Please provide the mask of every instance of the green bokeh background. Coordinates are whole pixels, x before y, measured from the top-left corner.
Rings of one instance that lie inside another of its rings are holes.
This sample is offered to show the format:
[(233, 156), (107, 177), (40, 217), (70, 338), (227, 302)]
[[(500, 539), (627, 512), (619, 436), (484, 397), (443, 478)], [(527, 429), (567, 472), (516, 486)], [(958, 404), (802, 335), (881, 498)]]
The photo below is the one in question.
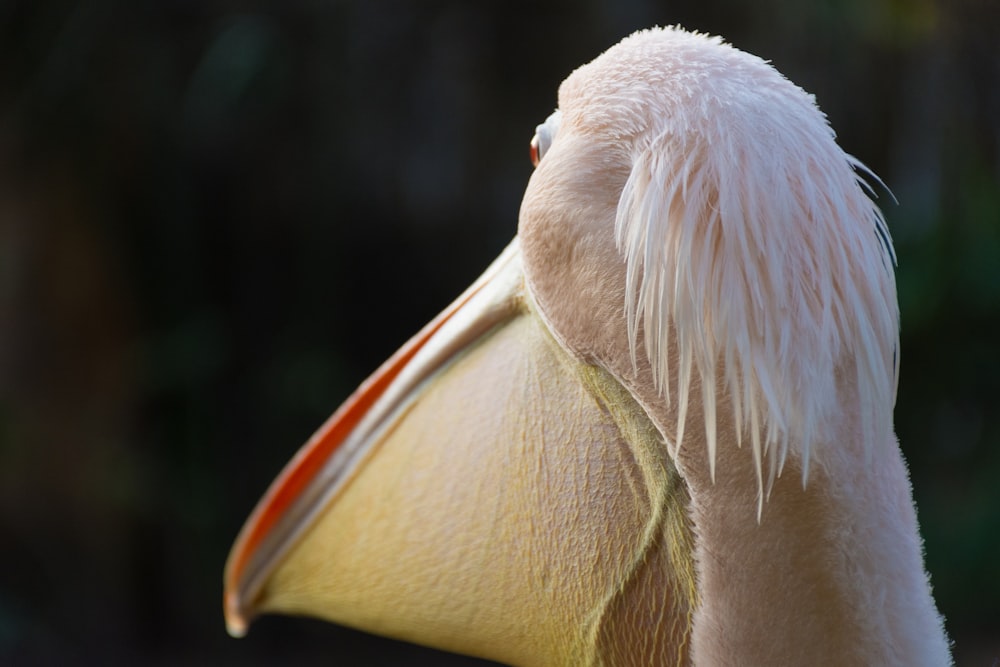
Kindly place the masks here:
[(307, 620), (265, 618), (240, 642), (225, 636), (220, 607), (222, 565), (241, 522), (282, 464), (361, 379), (466, 286), (514, 234), (520, 196), (530, 173), (526, 142), (555, 104), (555, 88), (567, 73), (639, 27), (673, 23), (716, 34), (765, 59), (818, 98), (845, 147), (881, 176), (900, 202), (881, 197), (896, 242), (902, 322), (902, 376), (895, 423), (911, 469), (935, 592), (962, 664), (992, 664), (1000, 655), (1000, 4), (985, 0), (760, 0), (478, 2), (381, 0), (264, 2), (211, 0), (51, 2), (0, 1), (0, 664), (481, 664)]

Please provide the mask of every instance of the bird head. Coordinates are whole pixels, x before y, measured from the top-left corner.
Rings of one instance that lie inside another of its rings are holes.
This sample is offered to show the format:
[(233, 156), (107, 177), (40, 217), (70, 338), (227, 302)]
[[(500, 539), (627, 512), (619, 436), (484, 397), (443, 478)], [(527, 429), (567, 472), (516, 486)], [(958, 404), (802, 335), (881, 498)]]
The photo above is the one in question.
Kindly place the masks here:
[(835, 135), (813, 99), (764, 61), (711, 37), (670, 28), (637, 32), (573, 73), (560, 85), (558, 115), (544, 126), (547, 147), (530, 181), (521, 208), (519, 231), (529, 292), (554, 336), (577, 357), (604, 367), (639, 398), (677, 455), (687, 426), (698, 430), (698, 457), (707, 458), (709, 479), (714, 479), (717, 422), (730, 421), (737, 437), (749, 439), (761, 488), (772, 483), (793, 447), (806, 477), (814, 444), (830, 438), (831, 421), (842, 412), (845, 397), (836, 384), (845, 359), (852, 359), (864, 426), (870, 434), (890, 431), (897, 376), (898, 312), (893, 272), (894, 256), (883, 216), (869, 196), (865, 167), (835, 144)]

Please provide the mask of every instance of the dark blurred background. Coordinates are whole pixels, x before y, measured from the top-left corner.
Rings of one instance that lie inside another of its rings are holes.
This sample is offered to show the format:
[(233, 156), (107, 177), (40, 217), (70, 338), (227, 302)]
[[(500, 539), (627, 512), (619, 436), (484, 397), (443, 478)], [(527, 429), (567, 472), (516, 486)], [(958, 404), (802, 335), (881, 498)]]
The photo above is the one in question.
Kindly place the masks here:
[(911, 469), (935, 591), (961, 664), (993, 664), (1000, 652), (1000, 4), (989, 0), (758, 0), (594, 0), (583, 2), (332, 1), (110, 0), (0, 1), (0, 664), (480, 664), (306, 620), (264, 618), (239, 642), (225, 636), (220, 606), (222, 569), (228, 548), (254, 502), (297, 447), (372, 369), (470, 282), (514, 234), (520, 197), (529, 175), (527, 141), (555, 104), (556, 86), (569, 72), (637, 28), (672, 23), (717, 34), (764, 58), (817, 97), (847, 150), (876, 170), (900, 201), (881, 198), (896, 242), (903, 329), (902, 377), (895, 422)]

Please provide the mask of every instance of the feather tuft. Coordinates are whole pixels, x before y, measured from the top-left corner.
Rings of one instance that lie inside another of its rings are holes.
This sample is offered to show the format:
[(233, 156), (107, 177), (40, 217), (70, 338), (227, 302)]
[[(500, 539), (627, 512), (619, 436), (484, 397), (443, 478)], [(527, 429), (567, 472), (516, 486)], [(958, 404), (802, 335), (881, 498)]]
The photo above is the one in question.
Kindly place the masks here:
[[(676, 449), (682, 446), (692, 383), (700, 381), (710, 470), (715, 479), (717, 396), (727, 396), (740, 443), (749, 439), (760, 490), (759, 509), (793, 447), (802, 460), (804, 484), (816, 443), (823, 441), (831, 417), (841, 410), (836, 373), (851, 358), (860, 400), (857, 408), (867, 444), (890, 431), (898, 377), (898, 311), (893, 270), (895, 255), (885, 221), (866, 177), (883, 184), (855, 158), (844, 153), (813, 97), (791, 83), (766, 62), (706, 36), (674, 30), (669, 39), (640, 32), (625, 41), (648, 42), (629, 51), (644, 59), (652, 49), (662, 74), (643, 81), (628, 99), (633, 118), (650, 119), (633, 137), (632, 166), (617, 208), (615, 234), (627, 265), (626, 314), (633, 361), (643, 352), (651, 362), (654, 381), (668, 404), (676, 397)], [(676, 367), (671, 367), (670, 348), (676, 347)]]

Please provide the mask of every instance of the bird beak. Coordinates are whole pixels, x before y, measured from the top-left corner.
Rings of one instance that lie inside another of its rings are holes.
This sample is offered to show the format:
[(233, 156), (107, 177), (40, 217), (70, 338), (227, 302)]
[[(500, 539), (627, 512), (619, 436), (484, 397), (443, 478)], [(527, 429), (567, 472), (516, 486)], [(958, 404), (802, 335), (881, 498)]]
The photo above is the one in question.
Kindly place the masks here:
[[(683, 645), (694, 582), (686, 491), (663, 453), (662, 439), (641, 406), (609, 373), (567, 354), (540, 317), (525, 285), (519, 243), (516, 238), (475, 284), (392, 357), (327, 421), (278, 476), (241, 531), (226, 566), (224, 608), (229, 633), (241, 637), (256, 614), (272, 612), (311, 615), (365, 631), (510, 664), (591, 663), (604, 654), (611, 663), (642, 644), (640, 632), (654, 631)], [(669, 614), (663, 614), (664, 599), (671, 601)]]
[(395, 427), (423, 386), (460, 354), (490, 331), (513, 317), (521, 307), (523, 282), (518, 243), (515, 239), (472, 286), (371, 375), (304, 445), (275, 480), (244, 525), (229, 555), (225, 572), (224, 613), (229, 634), (242, 637), (256, 614), (269, 607), (268, 582), (326, 509), (344, 492), (384, 442), (386, 433)]

